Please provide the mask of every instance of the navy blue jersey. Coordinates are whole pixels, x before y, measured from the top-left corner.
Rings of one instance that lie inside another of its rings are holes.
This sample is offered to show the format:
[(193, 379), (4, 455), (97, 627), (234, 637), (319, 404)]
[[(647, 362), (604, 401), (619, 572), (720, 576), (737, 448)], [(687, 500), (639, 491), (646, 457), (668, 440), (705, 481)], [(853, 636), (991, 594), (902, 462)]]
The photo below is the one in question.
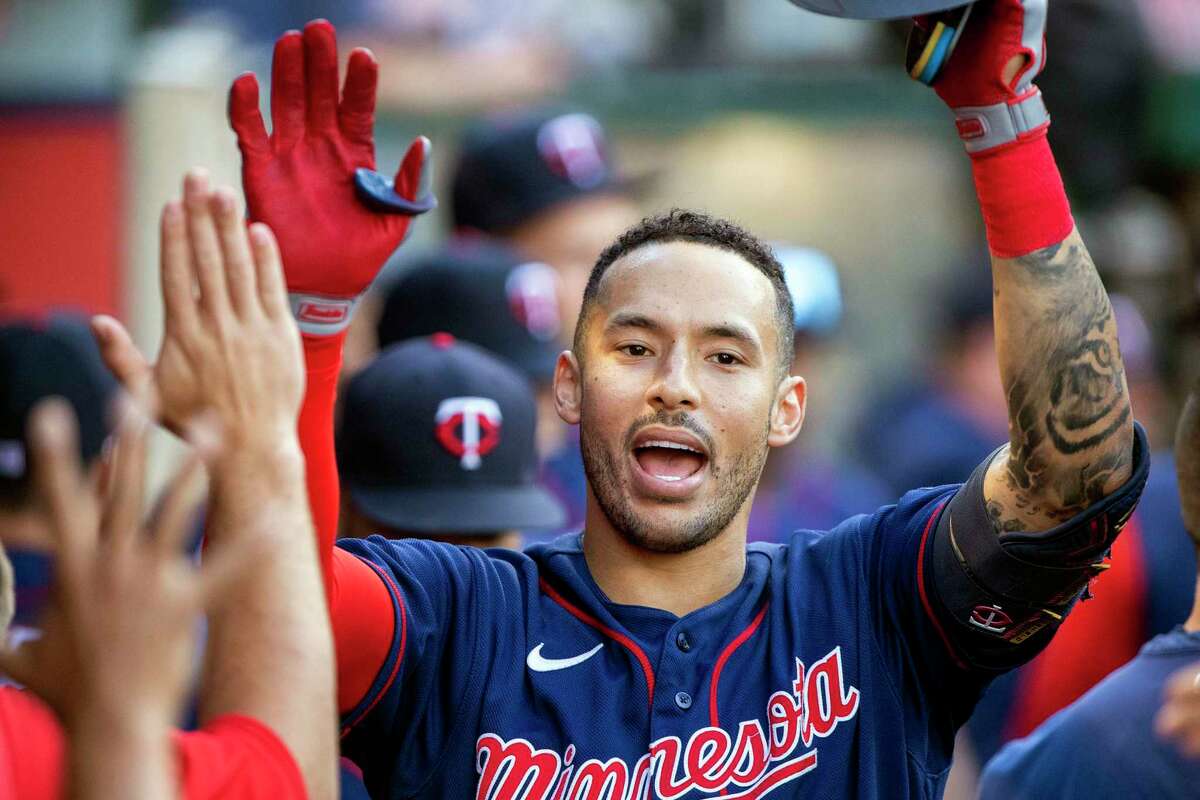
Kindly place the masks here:
[(923, 588), (923, 552), (940, 510), (958, 487), (911, 491), (897, 505), (846, 521), (829, 532), (798, 531), (784, 544), (749, 544), (745, 576), (735, 592), (681, 618), (663, 610), (614, 604), (605, 597), (588, 572), (578, 533), (520, 552), (478, 550), (415, 540), (369, 539), (339, 543), (375, 568), (391, 591), (397, 625), (390, 656), (367, 697), (345, 717), (345, 753), (361, 766), (374, 798), (570, 800), (574, 798), (843, 797), (930, 798), (941, 794), (956, 728), (969, 713), (987, 678), (956, 665), (944, 643)]
[(1153, 721), (1162, 703), (1164, 686), (1172, 673), (1200, 659), (1200, 633), (1188, 633), (1179, 628), (1148, 641), (1137, 657), (1105, 679), (1076, 702), (1052, 717), (1031, 735), (1005, 746), (986, 767), (981, 778), (981, 800), (1032, 800), (1036, 798), (1076, 798), (1099, 799), (1154, 798), (1163, 800), (1200, 797), (1200, 760), (1189, 759), (1154, 734)]

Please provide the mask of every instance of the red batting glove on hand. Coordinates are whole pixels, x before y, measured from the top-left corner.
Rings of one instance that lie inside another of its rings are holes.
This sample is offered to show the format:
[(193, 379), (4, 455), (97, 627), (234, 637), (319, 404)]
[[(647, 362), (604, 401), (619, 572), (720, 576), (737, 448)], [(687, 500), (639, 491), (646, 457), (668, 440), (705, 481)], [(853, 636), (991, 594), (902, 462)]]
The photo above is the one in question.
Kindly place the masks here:
[[(1003, 259), (1016, 258), (1066, 240), (1075, 226), (1061, 179), (1045, 136), (1050, 122), (1040, 91), (1032, 82), (1046, 64), (1045, 31), (1047, 0), (981, 0), (975, 7), (956, 47), (933, 88), (954, 112), (958, 131), (972, 159), (972, 171), (992, 254)], [(1026, 61), (1009, 82), (1004, 79), (1005, 68), (1014, 57), (1024, 55)]]
[(339, 103), (336, 33), (329, 21), (310, 21), (302, 34), (291, 30), (277, 40), (273, 57), (271, 107), (273, 130), (268, 138), (259, 108), (257, 78), (250, 72), (237, 77), (230, 91), (229, 115), (243, 159), (243, 184), (250, 220), (268, 223), (278, 240), (291, 301), (300, 328), (305, 334), (323, 336), (338, 334), (348, 326), (353, 307), (389, 257), (403, 241), (414, 216), (434, 206), (428, 190), (430, 142), (422, 136), (410, 145), (393, 183), (374, 171), (373, 123), (378, 66), (368, 49), (352, 51)]
[[(972, 155), (990, 151), (1021, 140), (1042, 135), (1050, 122), (1040, 91), (1032, 82), (1046, 65), (1045, 32), (1047, 0), (981, 0), (973, 10), (960, 39), (943, 72), (933, 84), (938, 95), (955, 113), (959, 135)], [(1016, 55), (1024, 55), (1027, 61), (1011, 82), (1004, 82), (1003, 75), (1007, 64)]]

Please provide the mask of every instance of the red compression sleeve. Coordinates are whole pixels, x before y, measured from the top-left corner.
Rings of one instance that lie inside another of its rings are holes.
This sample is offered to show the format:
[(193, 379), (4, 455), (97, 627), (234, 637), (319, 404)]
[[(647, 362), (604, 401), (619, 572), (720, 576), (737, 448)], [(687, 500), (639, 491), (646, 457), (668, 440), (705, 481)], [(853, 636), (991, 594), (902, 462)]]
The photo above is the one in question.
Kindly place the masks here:
[(331, 609), (337, 663), (339, 712), (345, 713), (354, 709), (367, 694), (387, 660), (393, 642), (396, 620), (391, 598), (383, 581), (373, 569), (357, 557), (343, 550), (335, 549), (333, 556), (333, 591)]
[(992, 253), (1001, 258), (1015, 258), (1066, 240), (1075, 226), (1060, 175), (1044, 130), (1009, 146), (972, 156), (973, 175)]
[(334, 414), (338, 379), (342, 361), (345, 332), (332, 336), (302, 336), (307, 373), (306, 390), (299, 418), (298, 433), (306, 464), (306, 478), (311, 512), (317, 538), (317, 548), (328, 597), (332, 602), (331, 558), (337, 534), (340, 498), (334, 439)]
[(173, 738), (179, 766), (180, 783), (184, 800), (205, 800), (223, 798), (238, 800), (305, 800), (307, 794), (302, 775), (292, 755), (281, 739), (268, 727), (254, 718), (235, 714), (227, 714), (215, 718), (198, 731), (176, 732)]

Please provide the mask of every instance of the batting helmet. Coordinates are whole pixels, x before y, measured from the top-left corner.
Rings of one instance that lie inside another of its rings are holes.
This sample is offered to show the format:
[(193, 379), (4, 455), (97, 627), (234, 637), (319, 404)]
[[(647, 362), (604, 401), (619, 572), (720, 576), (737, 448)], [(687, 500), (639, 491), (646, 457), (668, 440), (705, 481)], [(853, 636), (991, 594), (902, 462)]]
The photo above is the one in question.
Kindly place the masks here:
[(790, 0), (794, 4), (804, 9), (831, 16), (858, 19), (899, 19), (937, 12), (964, 5), (964, 0)]

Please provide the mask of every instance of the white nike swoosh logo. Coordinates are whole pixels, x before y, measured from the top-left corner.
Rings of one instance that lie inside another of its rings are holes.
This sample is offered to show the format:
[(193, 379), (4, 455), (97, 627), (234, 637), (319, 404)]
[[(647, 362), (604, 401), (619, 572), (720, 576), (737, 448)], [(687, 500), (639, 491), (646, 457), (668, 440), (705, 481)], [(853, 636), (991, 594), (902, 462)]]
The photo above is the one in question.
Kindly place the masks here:
[(573, 657), (558, 659), (545, 658), (540, 654), (545, 643), (540, 643), (527, 655), (527, 667), (536, 672), (548, 672), (560, 670), (575, 666), (587, 660), (594, 655), (604, 646), (602, 642), (590, 650)]

